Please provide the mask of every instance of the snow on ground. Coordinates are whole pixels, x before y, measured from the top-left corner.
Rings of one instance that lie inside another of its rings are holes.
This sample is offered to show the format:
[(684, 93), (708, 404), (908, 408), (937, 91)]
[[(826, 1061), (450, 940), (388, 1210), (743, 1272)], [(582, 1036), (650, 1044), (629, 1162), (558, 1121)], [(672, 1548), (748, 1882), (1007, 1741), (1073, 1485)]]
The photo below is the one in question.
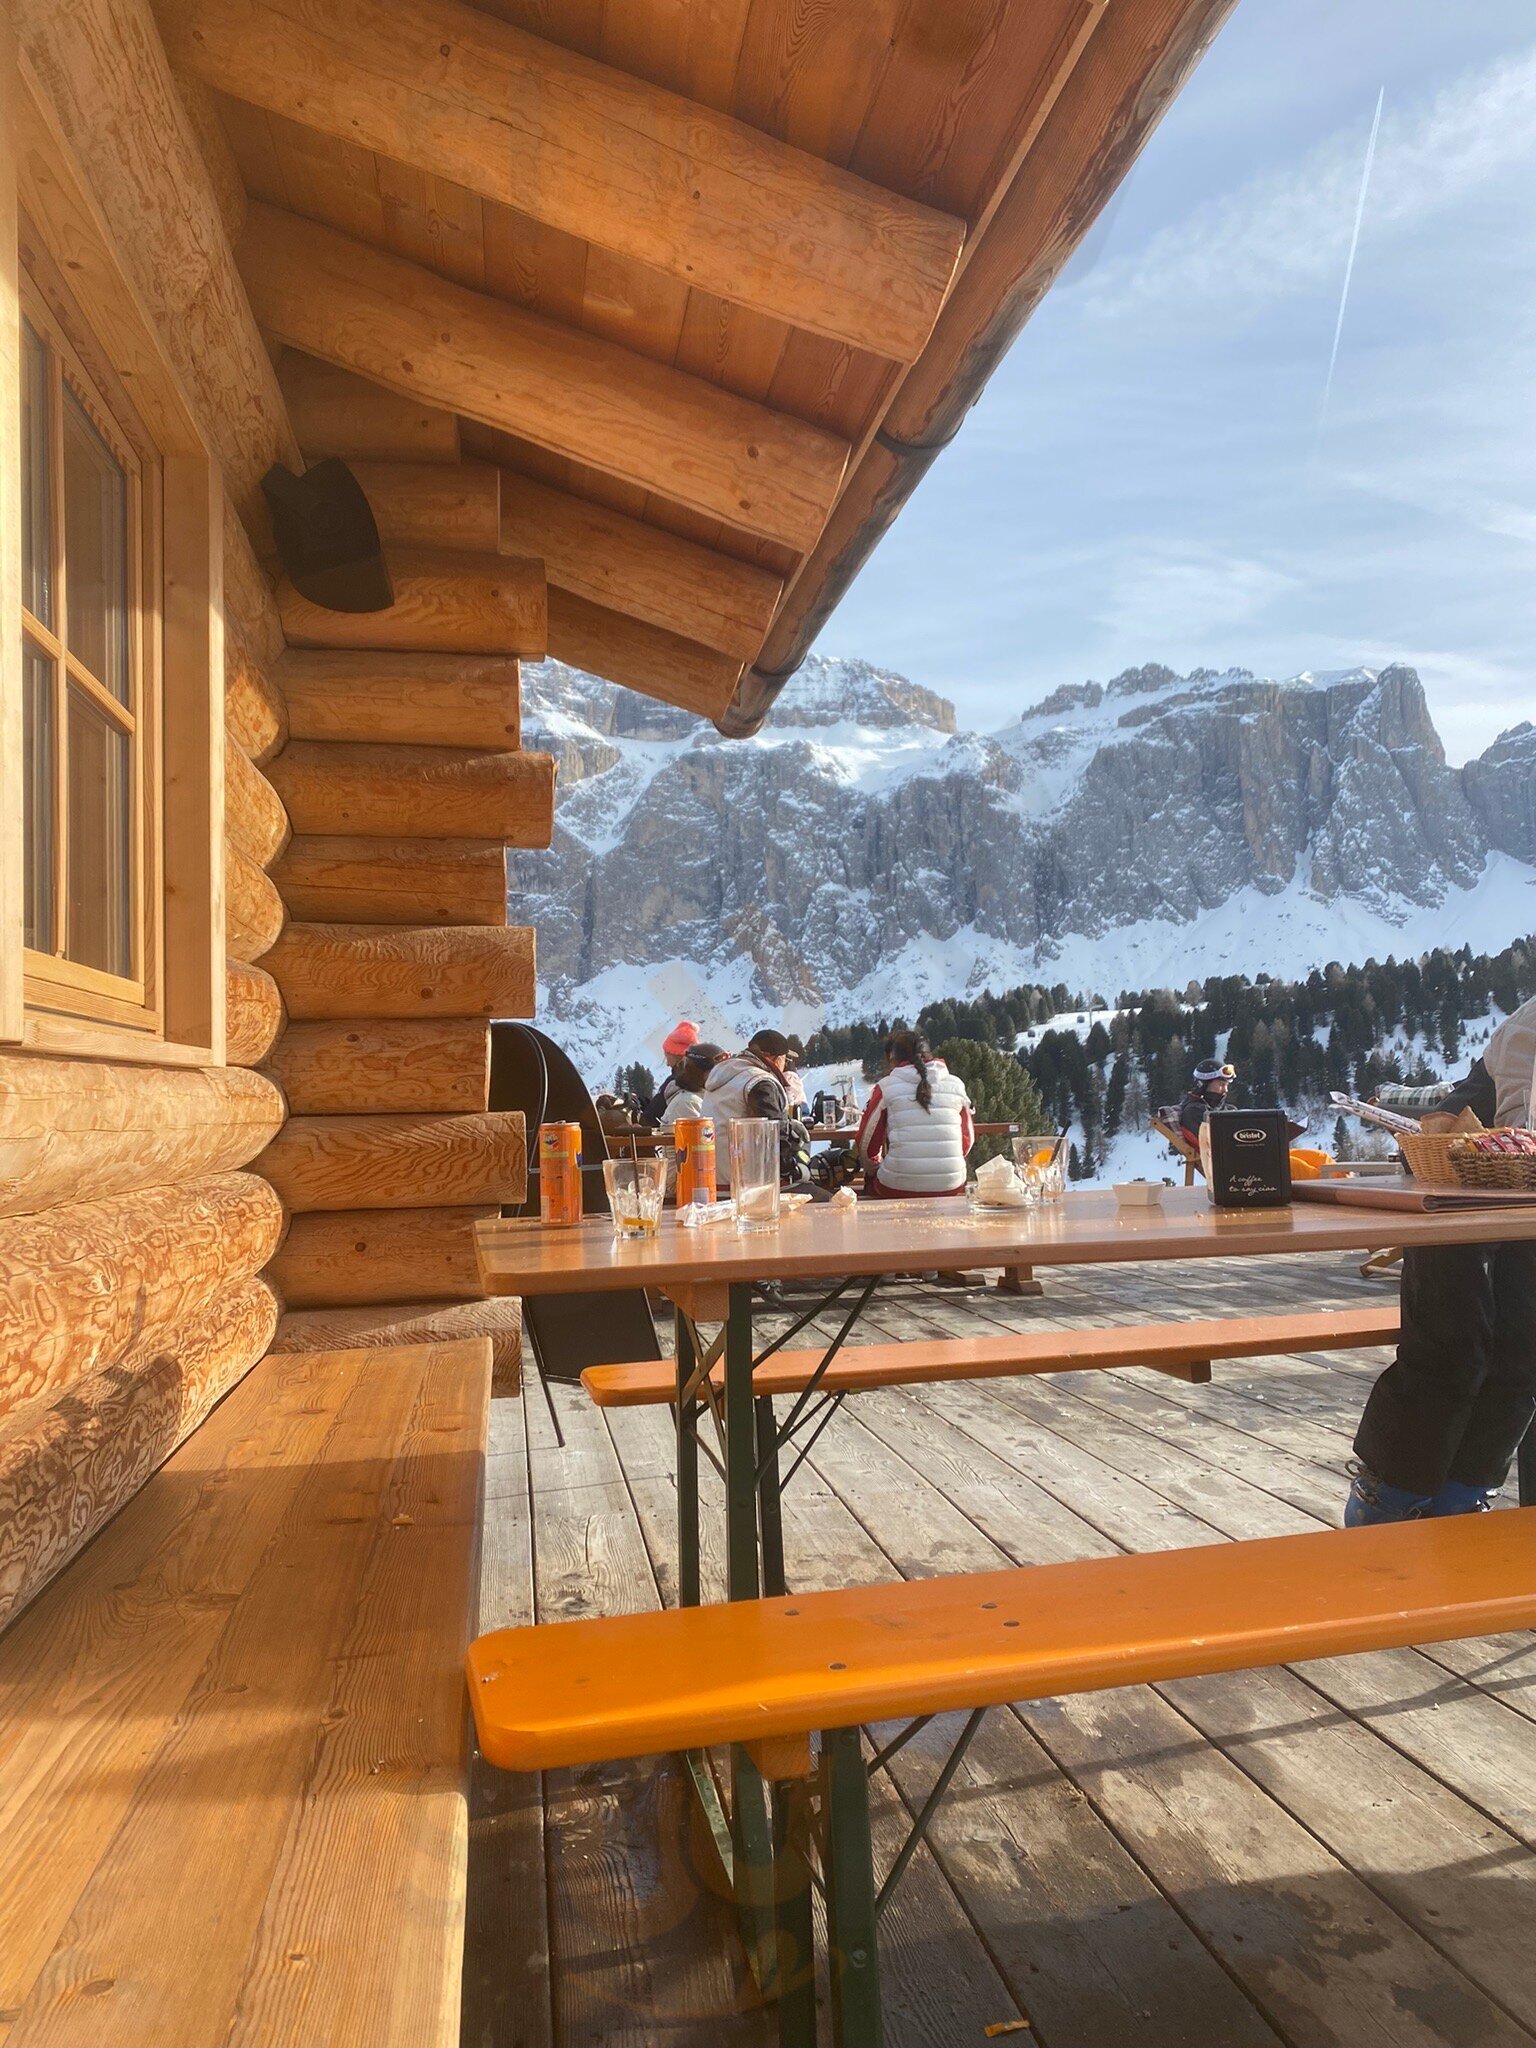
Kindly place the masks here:
[[(738, 958), (723, 969), (706, 970), (684, 959), (612, 967), (574, 991), (562, 991), (560, 1020), (546, 1025), (596, 1086), (634, 1059), (656, 1066), (661, 1037), (681, 1015), (695, 1018), (705, 1036), (735, 1047), (764, 1024), (806, 1037), (822, 1024), (915, 1015), (925, 1003), (1035, 982), (1055, 983), (1111, 998), (1122, 989), (1183, 988), (1192, 980), (1220, 973), (1302, 979), (1314, 966), (1418, 955), (1437, 946), (1494, 953), (1536, 926), (1536, 868), (1495, 853), (1472, 888), (1450, 892), (1435, 909), (1406, 906), (1396, 920), (1345, 899), (1326, 904), (1297, 884), (1271, 896), (1251, 888), (1238, 892), (1218, 909), (1186, 924), (1160, 919), (1110, 930), (1101, 936), (1069, 935), (1050, 953), (1009, 946), (967, 925), (946, 938), (915, 937), (875, 973), (823, 1003), (764, 1004), (755, 989), (750, 961)], [(541, 991), (541, 1016), (548, 1017), (546, 992)]]

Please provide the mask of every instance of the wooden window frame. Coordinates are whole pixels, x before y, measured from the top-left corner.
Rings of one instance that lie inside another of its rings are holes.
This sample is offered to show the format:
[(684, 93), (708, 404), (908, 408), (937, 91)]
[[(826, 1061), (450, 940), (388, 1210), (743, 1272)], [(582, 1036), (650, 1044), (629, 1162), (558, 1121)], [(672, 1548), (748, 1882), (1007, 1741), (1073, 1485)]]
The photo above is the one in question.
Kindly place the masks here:
[[(163, 905), (160, 836), (161, 567), (159, 537), (163, 484), (161, 458), (55, 264), (41, 276), (22, 265), (22, 313), (49, 351), (48, 436), (53, 469), (50, 514), (50, 573), (56, 613), (68, 618), (68, 564), (64, 546), (63, 405), (65, 390), (72, 391), (128, 481), (129, 702), (122, 706), (52, 629), (22, 606), (23, 635), (54, 663), (53, 894), (55, 916), (67, 931), (68, 755), (68, 689), (75, 687), (132, 741), (128, 892), (131, 911), (133, 971), (125, 977), (83, 964), (60, 951), (26, 950), (23, 989), (30, 1010), (159, 1032), (164, 1018), (160, 1000)], [(23, 229), (23, 239), (36, 247), (39, 238)]]
[(22, 306), (41, 332), (39, 309), (78, 361), (95, 402), (86, 409), (116, 453), (126, 439), (148, 513), (137, 653), (143, 679), (137, 821), (143, 913), (133, 982), (24, 949), (22, 808), (22, 641), (19, 435), (0, 436), (0, 925), (0, 1042), (51, 1052), (160, 1064), (218, 1064), (224, 1051), (222, 484), (157, 333), (120, 263), (100, 212), (31, 69), (7, 38), (7, 9), (0, 5), (0, 418), (19, 418)]

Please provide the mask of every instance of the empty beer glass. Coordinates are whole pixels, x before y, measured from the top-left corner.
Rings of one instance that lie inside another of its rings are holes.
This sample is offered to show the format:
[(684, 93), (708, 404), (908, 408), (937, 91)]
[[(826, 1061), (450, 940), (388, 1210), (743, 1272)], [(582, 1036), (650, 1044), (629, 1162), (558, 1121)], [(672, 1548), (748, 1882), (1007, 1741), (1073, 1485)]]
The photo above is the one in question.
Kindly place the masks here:
[(779, 1220), (780, 1155), (780, 1125), (772, 1119), (737, 1119), (728, 1126), (731, 1188), (736, 1230), (743, 1232), (769, 1231), (777, 1228)]
[(604, 1179), (612, 1217), (615, 1237), (622, 1239), (658, 1236), (665, 1185), (666, 1160), (660, 1156), (640, 1159), (611, 1159), (604, 1161)]

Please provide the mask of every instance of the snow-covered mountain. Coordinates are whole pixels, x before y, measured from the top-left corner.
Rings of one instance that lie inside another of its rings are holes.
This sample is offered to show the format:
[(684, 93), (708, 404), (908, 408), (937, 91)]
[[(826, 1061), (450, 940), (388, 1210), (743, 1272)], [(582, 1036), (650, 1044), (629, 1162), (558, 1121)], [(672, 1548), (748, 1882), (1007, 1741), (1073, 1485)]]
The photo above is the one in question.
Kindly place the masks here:
[(945, 699), (861, 661), (812, 657), (784, 693), (767, 728), (751, 741), (725, 741), (702, 721), (551, 662), (524, 671), (526, 741), (558, 755), (561, 791), (552, 851), (512, 857), (513, 915), (538, 927), (542, 1020), (596, 1079), (654, 1050), (662, 1029), (685, 1012), (727, 1042), (766, 1020), (803, 1032), (823, 1020), (914, 1011), (931, 997), (1041, 980), (1108, 994), (1220, 972), (1300, 973), (1321, 962), (1417, 952), (1436, 943), (1495, 948), (1536, 925), (1536, 727), (1518, 726), (1461, 771), (1448, 766), (1414, 670), (1403, 666), (1262, 680), (1243, 670), (1178, 674), (1155, 664), (1056, 691), (993, 735), (961, 732)]

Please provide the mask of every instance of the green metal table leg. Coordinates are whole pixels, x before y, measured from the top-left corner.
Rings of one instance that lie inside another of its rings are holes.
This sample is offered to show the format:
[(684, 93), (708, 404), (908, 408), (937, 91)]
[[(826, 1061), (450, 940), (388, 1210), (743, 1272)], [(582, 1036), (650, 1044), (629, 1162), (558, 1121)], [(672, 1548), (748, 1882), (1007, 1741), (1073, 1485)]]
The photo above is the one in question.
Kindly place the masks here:
[(816, 1983), (810, 1851), (811, 1835), (811, 1780), (797, 1779), (773, 1785), (772, 1792), (777, 1858), (775, 1986), (778, 1992), (779, 2048), (816, 2048)]
[[(724, 1394), (726, 1457), (728, 1598), (735, 1600), (756, 1598), (759, 1588), (759, 1545), (751, 1286), (737, 1283), (730, 1286), (724, 1362)], [(774, 1948), (774, 1851), (766, 1784), (744, 1748), (734, 1746), (731, 1753), (733, 1883), (742, 1936), (759, 1983), (767, 1990), (772, 1989)]]
[(699, 1451), (696, 1432), (700, 1407), (696, 1393), (689, 1391), (697, 1360), (692, 1321), (680, 1311), (677, 1316), (677, 1386), (676, 1433), (678, 1584), (679, 1606), (700, 1604)]
[(760, 1396), (755, 1399), (759, 1521), (761, 1530), (761, 1591), (764, 1597), (782, 1597), (786, 1591), (782, 1521), (779, 1450), (772, 1397)]
[(868, 1798), (868, 1782), (859, 1728), (824, 1731), (821, 1743), (820, 1791), (824, 1828), (824, 1862), (834, 2048), (882, 2048), (882, 2027), (876, 1934), (876, 1904)]
[(752, 1291), (749, 1284), (730, 1285), (724, 1363), (724, 1398), (726, 1453), (728, 1599), (755, 1599), (759, 1590), (755, 1423), (753, 1393)]

